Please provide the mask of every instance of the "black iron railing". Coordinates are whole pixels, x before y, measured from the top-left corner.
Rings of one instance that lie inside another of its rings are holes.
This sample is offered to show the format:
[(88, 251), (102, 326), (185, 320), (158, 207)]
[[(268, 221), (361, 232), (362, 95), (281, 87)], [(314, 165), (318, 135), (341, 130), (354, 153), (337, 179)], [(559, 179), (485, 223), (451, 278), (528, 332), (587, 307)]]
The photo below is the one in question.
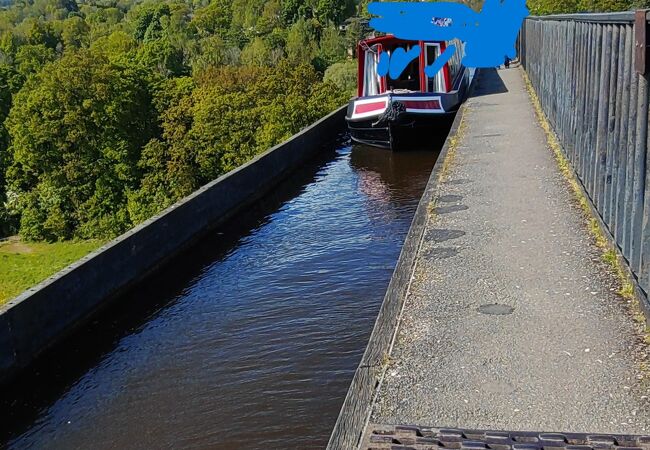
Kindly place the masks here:
[(519, 56), (542, 106), (560, 141), (563, 150), (594, 206), (637, 280), (642, 294), (646, 299), (650, 288), (650, 190), (648, 155), (648, 78), (646, 32), (648, 28), (647, 11), (618, 13), (562, 15), (526, 18), (518, 40)]

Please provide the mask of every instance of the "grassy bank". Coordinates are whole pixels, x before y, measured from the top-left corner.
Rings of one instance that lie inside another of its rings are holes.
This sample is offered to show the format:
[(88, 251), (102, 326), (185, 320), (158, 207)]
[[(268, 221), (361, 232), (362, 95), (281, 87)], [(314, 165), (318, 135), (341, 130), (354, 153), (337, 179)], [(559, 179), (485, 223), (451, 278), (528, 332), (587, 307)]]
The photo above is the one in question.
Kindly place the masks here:
[(37, 284), (100, 246), (104, 243), (98, 240), (84, 241), (70, 241), (51, 243), (27, 243), (11, 237), (8, 241), (0, 242), (0, 306), (23, 291)]

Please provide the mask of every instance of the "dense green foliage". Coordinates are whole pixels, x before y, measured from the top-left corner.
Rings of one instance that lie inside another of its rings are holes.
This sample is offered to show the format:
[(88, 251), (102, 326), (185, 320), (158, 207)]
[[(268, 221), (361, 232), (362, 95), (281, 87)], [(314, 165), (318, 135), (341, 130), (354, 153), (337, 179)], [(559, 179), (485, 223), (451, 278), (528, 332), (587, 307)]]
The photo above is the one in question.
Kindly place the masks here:
[[(208, 182), (284, 139), (346, 101), (356, 85), (356, 61), (349, 59), (357, 41), (366, 34), (367, 0), (22, 0), (0, 3), (0, 237), (19, 231), (24, 239), (52, 241), (75, 238), (110, 238), (153, 215)], [(646, 6), (643, 0), (527, 0), (532, 15), (586, 11), (614, 11)], [(478, 11), (480, 0), (461, 0)]]
[(358, 69), (356, 60), (346, 60), (348, 61), (334, 63), (325, 71), (324, 78), (325, 81), (329, 81), (338, 86), (344, 89), (352, 95), (356, 95), (357, 85), (357, 73)]
[(288, 137), (348, 100), (355, 68), (348, 55), (363, 31), (356, 21), (344, 33), (339, 26), (357, 10), (354, 0), (22, 0), (0, 9), (0, 237), (18, 230), (23, 238), (35, 240), (110, 238), (156, 213), (206, 183)]
[(583, 12), (608, 12), (623, 11), (641, 8), (648, 8), (650, 5), (650, 1), (646, 0), (528, 0), (527, 3), (531, 15), (538, 15), (559, 14)]

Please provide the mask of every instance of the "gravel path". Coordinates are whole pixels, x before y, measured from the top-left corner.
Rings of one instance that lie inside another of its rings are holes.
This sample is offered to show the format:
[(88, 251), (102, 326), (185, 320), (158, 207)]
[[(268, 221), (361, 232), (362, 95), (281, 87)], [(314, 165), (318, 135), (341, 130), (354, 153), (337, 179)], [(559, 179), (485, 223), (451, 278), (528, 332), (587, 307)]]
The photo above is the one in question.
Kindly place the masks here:
[(644, 380), (639, 366), (647, 354), (622, 299), (616, 295), (617, 284), (592, 241), (586, 223), (567, 184), (559, 172), (534, 113), (520, 69), (483, 72), (474, 95), (468, 102), (461, 138), (437, 200), (436, 214), (431, 217), (418, 258), (415, 276), (389, 366), (370, 420), (375, 423), (401, 424), (488, 429), (622, 433), (647, 433), (650, 429), (648, 381)]

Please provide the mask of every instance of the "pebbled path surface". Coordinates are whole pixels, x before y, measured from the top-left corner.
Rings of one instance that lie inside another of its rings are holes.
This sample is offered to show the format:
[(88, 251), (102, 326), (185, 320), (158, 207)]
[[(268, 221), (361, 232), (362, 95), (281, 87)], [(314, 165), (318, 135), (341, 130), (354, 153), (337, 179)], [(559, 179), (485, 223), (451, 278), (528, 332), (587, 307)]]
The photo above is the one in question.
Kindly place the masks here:
[[(648, 434), (650, 430), (649, 383), (640, 367), (648, 354), (622, 299), (616, 294), (617, 284), (588, 233), (587, 222), (559, 170), (537, 120), (520, 69), (482, 72), (474, 96), (469, 99), (459, 143), (438, 196), (419, 255), (412, 285), (389, 366), (370, 420), (375, 423), (487, 429)], [(485, 310), (503, 315), (481, 313)]]

